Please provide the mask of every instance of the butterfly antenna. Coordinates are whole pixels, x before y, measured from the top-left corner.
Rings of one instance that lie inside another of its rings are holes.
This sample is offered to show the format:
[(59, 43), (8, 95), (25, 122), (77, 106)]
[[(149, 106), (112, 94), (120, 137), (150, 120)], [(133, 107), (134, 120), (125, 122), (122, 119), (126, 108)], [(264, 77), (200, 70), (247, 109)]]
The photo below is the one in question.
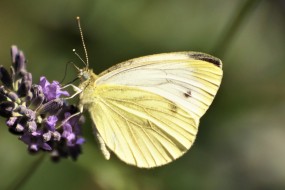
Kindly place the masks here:
[[(77, 50), (73, 49), (74, 54), (84, 63), (84, 65), (88, 67), (88, 63), (87, 65), (86, 63), (82, 58), (76, 51)], [(79, 68), (75, 66), (75, 63), (74, 65), (79, 71), (81, 69), (78, 69)]]
[[(87, 50), (84, 39), (83, 33), (80, 22), (80, 17), (78, 17), (80, 16), (76, 17), (77, 21), (77, 23), (79, 30), (82, 42), (82, 43), (84, 50), (86, 58), (86, 63), (83, 61), (88, 69), (89, 65), (89, 62)], [(78, 55), (75, 51), (75, 55), (76, 53), (79, 58), (81, 56), (78, 56)], [(82, 60), (81, 57), (80, 59)]]

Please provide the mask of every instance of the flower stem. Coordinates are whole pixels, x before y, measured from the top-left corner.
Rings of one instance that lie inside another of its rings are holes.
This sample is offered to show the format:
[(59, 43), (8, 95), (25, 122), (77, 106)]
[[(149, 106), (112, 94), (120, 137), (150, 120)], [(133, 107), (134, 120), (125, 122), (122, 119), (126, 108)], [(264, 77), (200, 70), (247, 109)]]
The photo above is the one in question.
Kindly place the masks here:
[(36, 160), (29, 165), (15, 181), (9, 186), (8, 186), (7, 190), (17, 190), (21, 188), (26, 184), (36, 171), (39, 167), (43, 161), (45, 157), (45, 155), (46, 154), (42, 153), (37, 160)]
[(228, 48), (238, 31), (240, 27), (252, 11), (257, 5), (262, 0), (247, 0), (242, 4), (241, 4), (239, 8), (237, 8), (229, 20), (229, 21), (224, 30), (221, 34), (220, 38), (213, 49), (213, 54), (220, 57), (224, 56)]

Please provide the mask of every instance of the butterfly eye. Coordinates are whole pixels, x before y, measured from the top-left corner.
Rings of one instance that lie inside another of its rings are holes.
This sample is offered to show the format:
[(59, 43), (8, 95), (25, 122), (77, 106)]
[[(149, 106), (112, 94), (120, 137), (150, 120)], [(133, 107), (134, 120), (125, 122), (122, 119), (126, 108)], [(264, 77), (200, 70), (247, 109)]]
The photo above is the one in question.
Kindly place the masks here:
[(84, 80), (88, 80), (90, 77), (89, 73), (88, 72), (84, 72), (83, 71), (82, 76)]

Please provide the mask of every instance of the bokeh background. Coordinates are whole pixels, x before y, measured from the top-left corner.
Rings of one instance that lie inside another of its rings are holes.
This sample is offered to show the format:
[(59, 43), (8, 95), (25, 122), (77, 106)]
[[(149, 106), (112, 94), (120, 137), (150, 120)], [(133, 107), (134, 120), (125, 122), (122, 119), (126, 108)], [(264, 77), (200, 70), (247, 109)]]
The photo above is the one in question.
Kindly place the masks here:
[[(75, 17), (80, 15), (92, 69), (98, 73), (119, 62), (144, 55), (166, 52), (193, 50), (213, 54), (223, 60), (224, 76), (220, 90), (213, 104), (201, 121), (198, 136), (194, 146), (181, 158), (166, 166), (150, 170), (140, 169), (125, 164), (113, 156), (110, 161), (105, 161), (93, 137), (89, 117), (84, 127), (84, 134), (87, 140), (83, 148), (84, 152), (75, 163), (68, 159), (56, 164), (46, 158), (28, 181), (20, 187), (24, 190), (37, 189), (45, 190), (56, 189), (141, 190), (194, 189), (285, 189), (285, 37), (285, 0), (204, 0), (200, 1), (188, 0), (86, 0), (77, 1), (67, 0), (32, 1), (0, 0), (0, 63), (8, 68), (10, 64), (10, 45), (15, 44), (24, 51), (28, 61), (28, 70), (33, 73), (33, 81), (38, 82), (40, 76), (47, 76), (49, 80), (62, 80), (66, 62), (72, 61), (81, 64), (71, 51), (74, 47), (83, 56), (81, 43)], [(25, 145), (9, 133), (3, 119), (1, 119), (0, 132), (0, 189), (7, 189), (16, 182), (26, 169), (37, 160), (38, 156), (32, 156), (27, 153)], [(69, 66), (66, 82), (73, 79), (77, 73)]]

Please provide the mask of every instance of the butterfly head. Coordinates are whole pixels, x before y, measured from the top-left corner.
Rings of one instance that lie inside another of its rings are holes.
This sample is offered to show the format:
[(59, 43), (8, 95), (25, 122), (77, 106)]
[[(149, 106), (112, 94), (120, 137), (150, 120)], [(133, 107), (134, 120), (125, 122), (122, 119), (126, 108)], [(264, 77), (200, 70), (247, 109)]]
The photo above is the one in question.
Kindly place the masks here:
[(77, 69), (78, 73), (77, 78), (81, 80), (81, 82), (83, 82), (93, 80), (95, 80), (99, 77), (95, 74), (94, 74), (93, 70), (88, 68), (89, 67), (83, 67), (85, 68), (81, 69), (76, 66), (74, 67)]
[(79, 68), (75, 66), (75, 68), (76, 68), (78, 72), (77, 79), (80, 79), (81, 82), (80, 83), (79, 88), (83, 89), (86, 88), (91, 81), (90, 78), (91, 80), (91, 73), (92, 71), (86, 67), (82, 69), (79, 69)]
[(89, 79), (90, 78), (89, 69), (87, 68), (83, 68), (85, 69), (79, 69), (78, 77), (81, 81), (85, 81)]
[(82, 69), (81, 69), (74, 65), (78, 72), (78, 74), (77, 78), (78, 78), (82, 81), (84, 82), (85, 81), (89, 80), (91, 75), (92, 71), (86, 67), (85, 67)]

